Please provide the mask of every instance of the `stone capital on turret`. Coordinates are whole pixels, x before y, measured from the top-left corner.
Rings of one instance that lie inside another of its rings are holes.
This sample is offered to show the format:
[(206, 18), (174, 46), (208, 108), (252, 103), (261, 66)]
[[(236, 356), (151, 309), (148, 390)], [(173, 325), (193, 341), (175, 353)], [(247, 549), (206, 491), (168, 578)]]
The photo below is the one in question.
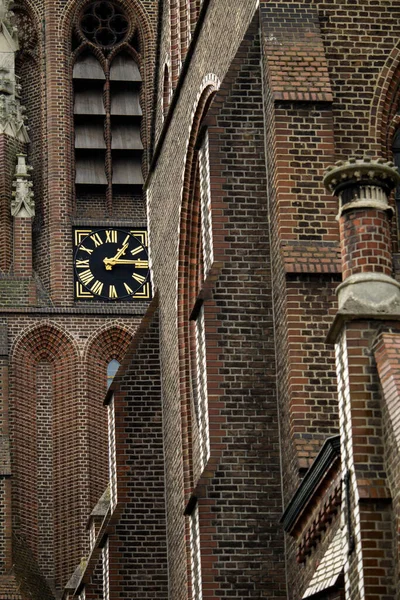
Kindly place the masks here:
[(327, 169), (324, 178), (325, 187), (339, 198), (339, 212), (338, 217), (340, 229), (343, 283), (336, 289), (340, 311), (351, 311), (355, 314), (362, 315), (397, 311), (400, 304), (400, 284), (392, 278), (392, 257), (390, 220), (393, 210), (389, 203), (389, 198), (392, 191), (400, 182), (400, 176), (394, 164), (381, 159), (373, 160), (369, 158), (356, 158), (346, 161), (340, 161)]
[(391, 192), (400, 182), (400, 176), (397, 169), (392, 162), (388, 162), (382, 159), (373, 160), (369, 158), (358, 159), (354, 158), (347, 161), (339, 161), (334, 165), (327, 168), (324, 178), (324, 184), (327, 189), (339, 198), (340, 203), (339, 210), (339, 217), (343, 212), (360, 208), (372, 208), (381, 209), (388, 212), (392, 212), (392, 208), (387, 204)]

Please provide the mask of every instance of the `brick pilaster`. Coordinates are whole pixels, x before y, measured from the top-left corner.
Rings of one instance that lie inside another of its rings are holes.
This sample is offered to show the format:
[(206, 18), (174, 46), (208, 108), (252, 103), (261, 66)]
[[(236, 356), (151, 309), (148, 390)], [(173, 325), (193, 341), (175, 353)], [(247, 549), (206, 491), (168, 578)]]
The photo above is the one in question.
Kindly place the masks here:
[(325, 176), (325, 183), (339, 198), (339, 218), (343, 281), (338, 288), (339, 310), (336, 320), (336, 327), (339, 332), (336, 342), (336, 362), (338, 387), (342, 466), (344, 489), (342, 509), (347, 547), (345, 567), (346, 598), (375, 600), (394, 597), (393, 534), (391, 496), (386, 470), (384, 422), (380, 400), (379, 378), (371, 348), (382, 312), (389, 316), (399, 300), (399, 284), (392, 278), (390, 228), (391, 209), (388, 203), (390, 192), (400, 179), (392, 164), (381, 161), (351, 159), (350, 161), (337, 163)]
[(32, 218), (20, 217), (14, 217), (14, 232), (13, 259), (14, 275), (30, 277), (32, 276)]

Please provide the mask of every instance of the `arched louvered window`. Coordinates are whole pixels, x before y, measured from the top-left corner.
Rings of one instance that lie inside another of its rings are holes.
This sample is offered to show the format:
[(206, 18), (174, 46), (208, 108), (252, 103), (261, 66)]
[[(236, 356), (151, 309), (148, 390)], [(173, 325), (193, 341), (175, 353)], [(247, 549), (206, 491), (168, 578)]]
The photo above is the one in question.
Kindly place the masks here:
[(106, 110), (104, 104), (104, 91), (106, 76), (97, 58), (88, 52), (79, 57), (74, 66), (73, 72), (74, 88), (74, 114), (75, 136), (75, 160), (76, 182), (77, 186), (104, 186), (103, 192), (106, 193), (107, 180), (105, 168), (107, 147), (105, 138)]
[(143, 147), (140, 135), (140, 129), (142, 113), (140, 102), (140, 86), (142, 81), (138, 66), (128, 54), (122, 52), (112, 62), (110, 70), (111, 132), (112, 178), (112, 185), (142, 186), (143, 182), (141, 167), (141, 163)]
[(141, 137), (142, 109), (140, 103), (142, 79), (139, 66), (140, 55), (135, 48), (137, 36), (121, 6), (109, 1), (97, 1), (87, 5), (80, 16), (79, 26), (75, 34), (78, 39), (76, 51), (77, 57), (73, 66), (75, 170), (76, 198), (78, 206), (86, 201), (98, 212), (108, 215), (113, 213), (113, 204), (121, 197), (140, 195), (143, 183), (142, 168), (143, 147)]

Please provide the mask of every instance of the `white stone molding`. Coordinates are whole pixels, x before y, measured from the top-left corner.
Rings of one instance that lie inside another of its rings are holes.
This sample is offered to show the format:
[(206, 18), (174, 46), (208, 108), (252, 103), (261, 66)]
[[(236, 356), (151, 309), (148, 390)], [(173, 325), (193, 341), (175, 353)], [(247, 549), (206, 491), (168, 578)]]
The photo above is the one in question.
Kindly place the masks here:
[(339, 217), (344, 212), (360, 208), (374, 208), (383, 210), (391, 214), (392, 210), (388, 203), (390, 191), (400, 183), (400, 176), (394, 164), (383, 159), (372, 160), (368, 157), (361, 159), (353, 158), (347, 161), (338, 161), (335, 165), (327, 168), (324, 178), (325, 187), (339, 198)]

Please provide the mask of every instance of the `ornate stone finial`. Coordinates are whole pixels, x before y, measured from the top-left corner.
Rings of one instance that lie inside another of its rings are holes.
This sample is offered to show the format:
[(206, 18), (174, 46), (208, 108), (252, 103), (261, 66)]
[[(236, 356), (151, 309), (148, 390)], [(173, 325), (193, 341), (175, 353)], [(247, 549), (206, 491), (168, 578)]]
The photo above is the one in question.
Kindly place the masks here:
[(400, 182), (400, 176), (397, 169), (392, 162), (388, 162), (382, 159), (374, 160), (367, 157), (362, 159), (353, 158), (347, 161), (338, 161), (335, 165), (327, 168), (324, 178), (324, 184), (326, 188), (340, 199), (340, 213), (358, 206), (379, 208), (388, 211), (392, 211), (388, 204), (388, 199), (391, 192)]
[(32, 190), (33, 184), (31, 180), (31, 175), (32, 167), (26, 164), (26, 155), (22, 154), (17, 155), (18, 160), (13, 183), (15, 190), (12, 194), (13, 198), (11, 202), (11, 213), (13, 217), (21, 217), (32, 218), (35, 214), (34, 194)]
[(13, 13), (10, 9), (11, 0), (0, 0), (0, 23), (2, 27), (6, 27), (9, 35), (14, 41), (17, 45), (18, 50), (17, 36), (17, 32), (16, 28), (12, 25), (12, 21)]

